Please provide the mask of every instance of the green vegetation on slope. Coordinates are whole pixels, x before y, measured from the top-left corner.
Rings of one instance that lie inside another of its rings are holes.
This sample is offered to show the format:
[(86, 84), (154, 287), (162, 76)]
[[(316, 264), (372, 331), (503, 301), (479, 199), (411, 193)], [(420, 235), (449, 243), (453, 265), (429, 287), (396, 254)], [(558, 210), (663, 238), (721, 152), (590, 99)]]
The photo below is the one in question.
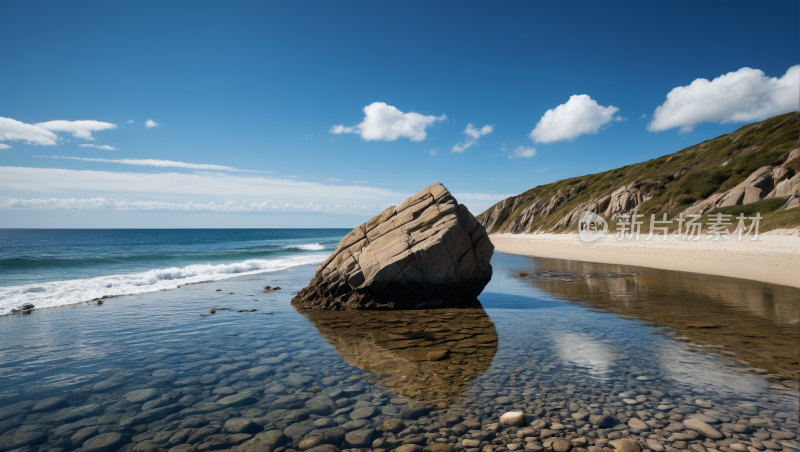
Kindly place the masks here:
[[(641, 191), (653, 196), (641, 205), (640, 212), (648, 218), (653, 213), (660, 219), (664, 212), (671, 219), (696, 202), (706, 199), (716, 193), (727, 191), (745, 180), (751, 173), (764, 166), (783, 164), (794, 172), (800, 171), (800, 158), (785, 163), (789, 151), (800, 146), (800, 119), (798, 113), (786, 113), (757, 123), (746, 125), (733, 132), (658, 158), (600, 173), (566, 179), (533, 188), (513, 198), (514, 211), (504, 200), (476, 217), (482, 221), (491, 211), (499, 216), (489, 232), (506, 231), (515, 219), (535, 201), (567, 194), (581, 182), (586, 184), (545, 217), (536, 216), (526, 232), (545, 231), (566, 232), (564, 228), (554, 226), (565, 216), (582, 203), (605, 196), (624, 186), (635, 184)], [(791, 223), (793, 215), (775, 215), (784, 219), (774, 224), (800, 225)], [(506, 210), (497, 212), (502, 204)]]

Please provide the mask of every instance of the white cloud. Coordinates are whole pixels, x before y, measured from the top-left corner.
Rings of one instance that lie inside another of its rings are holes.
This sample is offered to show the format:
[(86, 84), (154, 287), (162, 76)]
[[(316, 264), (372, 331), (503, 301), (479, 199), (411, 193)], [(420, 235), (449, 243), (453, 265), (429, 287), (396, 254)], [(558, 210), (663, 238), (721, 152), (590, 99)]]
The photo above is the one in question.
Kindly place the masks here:
[(58, 138), (56, 134), (51, 131), (37, 125), (27, 124), (10, 118), (0, 117), (0, 141), (23, 140), (28, 144), (45, 145), (56, 145)]
[(126, 124), (132, 124), (136, 122), (133, 120), (129, 120), (124, 123)]
[(350, 133), (354, 133), (355, 128), (353, 127), (346, 127), (343, 125), (335, 125), (328, 131), (331, 133), (335, 134)]
[(116, 125), (110, 123), (92, 120), (79, 120), (75, 121), (59, 120), (54, 120), (36, 124), (36, 126), (54, 132), (70, 132), (74, 137), (89, 140), (94, 140), (90, 132), (112, 129), (117, 129)]
[(535, 148), (531, 147), (528, 147), (520, 145), (513, 151), (508, 155), (509, 159), (520, 158), (530, 158), (536, 155), (537, 152)]
[[(210, 171), (224, 171), (247, 172), (258, 172), (253, 170), (243, 170), (226, 166), (210, 164), (196, 164), (183, 162), (151, 159), (112, 159), (90, 158), (77, 157), (55, 156), (36, 156), (34, 157), (74, 160), (81, 161), (118, 164), (142, 166), (167, 167), (192, 169)], [(114, 147), (112, 150), (116, 150)]]
[(618, 107), (611, 106), (605, 107), (601, 106), (587, 95), (572, 95), (567, 102), (545, 112), (543, 116), (529, 135), (536, 143), (550, 143), (563, 140), (572, 140), (581, 135), (588, 134), (596, 134), (602, 126), (614, 120), (622, 119), (613, 115), (619, 111)]
[[(231, 200), (250, 200), (229, 205), (228, 211), (235, 211), (234, 207), (243, 211), (280, 210), (300, 209), (301, 205), (314, 205), (306, 209), (323, 212), (368, 209), (373, 205), (375, 214), (389, 205), (397, 205), (411, 195), (389, 189), (358, 185), (359, 180), (349, 185), (338, 185), (273, 177), (213, 172), (188, 173), (141, 173), (0, 166), (0, 207), (31, 208), (87, 208), (113, 201), (115, 210), (134, 203), (139, 208), (173, 205), (173, 210), (207, 209), (189, 205), (219, 206)], [(510, 195), (453, 192), (454, 196), (474, 212), (479, 212)], [(219, 211), (223, 207), (213, 207)]]
[(411, 195), (378, 188), (350, 185), (330, 185), (322, 183), (253, 175), (234, 175), (215, 172), (185, 173), (138, 173), (48, 168), (0, 167), (0, 193), (10, 194), (13, 190), (40, 193), (67, 193), (71, 192), (92, 193), (93, 197), (100, 193), (123, 193), (128, 197), (145, 194), (163, 196), (230, 197), (236, 199), (267, 199), (275, 203), (306, 203), (312, 200), (317, 203), (383, 204), (387, 202), (399, 202)]
[(432, 149), (423, 152), (430, 154), (428, 155), (433, 156), (434, 156), (438, 154), (439, 148), (437, 147), (432, 148)]
[(667, 100), (655, 110), (654, 117), (648, 126), (649, 131), (656, 132), (678, 127), (682, 133), (690, 132), (695, 125), (704, 122), (728, 123), (760, 120), (770, 116), (797, 110), (800, 91), (800, 64), (789, 68), (782, 78), (767, 77), (763, 71), (746, 67), (720, 76), (710, 81), (703, 78), (695, 79), (690, 85), (673, 88), (667, 95)]
[(493, 130), (494, 125), (486, 125), (479, 129), (475, 128), (472, 123), (469, 123), (463, 133), (468, 137), (465, 142), (456, 144), (452, 149), (453, 152), (462, 152), (472, 146), (475, 145), (480, 137), (490, 134)]
[(161, 123), (157, 123), (151, 119), (148, 119), (145, 123), (145, 127), (149, 129), (156, 127), (160, 127), (162, 125)]
[(103, 150), (118, 150), (118, 148), (113, 147), (109, 145), (105, 145), (85, 144), (81, 144), (78, 146), (83, 147), (88, 147), (95, 148)]
[(329, 131), (334, 134), (351, 133), (359, 133), (362, 139), (368, 141), (376, 140), (393, 141), (399, 138), (407, 138), (413, 141), (423, 141), (427, 135), (425, 129), (433, 123), (447, 119), (444, 114), (440, 116), (424, 115), (414, 112), (404, 113), (395, 107), (382, 102), (374, 102), (364, 108), (365, 118), (361, 123), (353, 127), (346, 127), (342, 125), (335, 125)]
[(4, 150), (12, 148), (11, 147), (11, 146), (4, 144), (0, 143), (0, 150)]

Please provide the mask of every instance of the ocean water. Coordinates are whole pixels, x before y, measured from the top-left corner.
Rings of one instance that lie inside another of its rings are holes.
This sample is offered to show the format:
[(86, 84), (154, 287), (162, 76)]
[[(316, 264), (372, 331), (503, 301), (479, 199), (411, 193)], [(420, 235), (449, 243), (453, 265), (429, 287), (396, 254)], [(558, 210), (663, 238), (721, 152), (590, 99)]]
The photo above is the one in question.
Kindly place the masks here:
[[(795, 368), (796, 332), (800, 302), (800, 290), (746, 281), (641, 268), (494, 254), (494, 277), (480, 297), (482, 308), (387, 312), (303, 313), (290, 306), (292, 296), (310, 282), (317, 261), (246, 273), (226, 273), (214, 281), (106, 299), (102, 304), (82, 303), (35, 310), (29, 314), (0, 316), (0, 451), (65, 452), (81, 450), (140, 451), (267, 450), (274, 452), (301, 450), (301, 440), (326, 443), (344, 450), (392, 450), (402, 445), (448, 443), (457, 452), (490, 448), (493, 452), (553, 450), (553, 441), (568, 440), (574, 452), (587, 452), (590, 445), (610, 452), (618, 439), (630, 440), (653, 452), (796, 451), (800, 397), (786, 377), (780, 356), (766, 363), (770, 370), (747, 365), (748, 353), (776, 352)], [(276, 253), (259, 256), (263, 261), (324, 257), (344, 231), (266, 231), (264, 236)], [(700, 335), (657, 323), (673, 314), (695, 317)], [(498, 426), (499, 417), (510, 410), (524, 413), (526, 426)], [(716, 337), (737, 336), (759, 349), (719, 346)], [(175, 267), (238, 265), (252, 256), (236, 261), (185, 261)], [(739, 315), (750, 325), (739, 334), (730, 319)], [(35, 283), (17, 276), (26, 285), (70, 281), (52, 276)], [(123, 274), (113, 271), (105, 275), (85, 274), (81, 281)], [(131, 275), (169, 267), (131, 268)], [(398, 428), (378, 428), (397, 418), (403, 421)], [(680, 299), (671, 309), (656, 310), (651, 304), (666, 305)], [(771, 328), (782, 331), (775, 336), (759, 333)], [(282, 287), (279, 291), (263, 292), (265, 285)], [(709, 317), (721, 324), (709, 329)], [(322, 245), (323, 250), (296, 249)], [(276, 439), (266, 450), (263, 440)]]
[(139, 294), (173, 289), (188, 284), (216, 281), (238, 276), (268, 272), (309, 264), (320, 263), (333, 250), (340, 239), (349, 231), (342, 229), (244, 229), (148, 230), (142, 229), (120, 230), (76, 230), (0, 229), (0, 316), (27, 303), (41, 308), (83, 303), (97, 298)]

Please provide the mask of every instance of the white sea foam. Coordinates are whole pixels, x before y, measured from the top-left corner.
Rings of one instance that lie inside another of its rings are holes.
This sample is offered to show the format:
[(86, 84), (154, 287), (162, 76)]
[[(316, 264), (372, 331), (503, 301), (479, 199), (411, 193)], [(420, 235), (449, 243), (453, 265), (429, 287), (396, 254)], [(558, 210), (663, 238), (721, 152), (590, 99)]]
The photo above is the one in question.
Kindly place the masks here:
[(33, 303), (37, 309), (75, 304), (89, 301), (105, 296), (135, 295), (173, 289), (181, 285), (203, 282), (219, 281), (241, 276), (276, 271), (307, 264), (318, 264), (326, 258), (327, 254), (311, 254), (271, 260), (255, 259), (229, 264), (200, 264), (177, 268), (155, 269), (140, 273), (104, 276), (94, 278), (69, 280), (0, 288), (0, 315), (5, 315), (27, 303)]
[(284, 249), (310, 250), (315, 251), (322, 250), (326, 248), (318, 243), (313, 244), (293, 245), (285, 246)]

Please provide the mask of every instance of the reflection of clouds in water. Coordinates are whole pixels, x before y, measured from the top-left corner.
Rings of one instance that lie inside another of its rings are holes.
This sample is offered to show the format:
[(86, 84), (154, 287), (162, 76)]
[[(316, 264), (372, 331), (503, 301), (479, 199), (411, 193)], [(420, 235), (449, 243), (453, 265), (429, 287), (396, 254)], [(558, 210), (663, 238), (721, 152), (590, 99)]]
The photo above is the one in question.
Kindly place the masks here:
[(743, 368), (732, 365), (727, 365), (717, 355), (693, 352), (685, 344), (663, 341), (653, 350), (656, 355), (655, 359), (660, 367), (664, 378), (690, 386), (697, 391), (725, 392), (742, 397), (755, 397), (767, 390), (767, 381), (763, 378), (754, 374), (742, 373)]
[(612, 364), (616, 359), (614, 351), (609, 344), (598, 341), (587, 334), (577, 333), (557, 333), (552, 336), (555, 346), (555, 351), (558, 356), (563, 362), (590, 369), (588, 373), (598, 375), (610, 372)]

